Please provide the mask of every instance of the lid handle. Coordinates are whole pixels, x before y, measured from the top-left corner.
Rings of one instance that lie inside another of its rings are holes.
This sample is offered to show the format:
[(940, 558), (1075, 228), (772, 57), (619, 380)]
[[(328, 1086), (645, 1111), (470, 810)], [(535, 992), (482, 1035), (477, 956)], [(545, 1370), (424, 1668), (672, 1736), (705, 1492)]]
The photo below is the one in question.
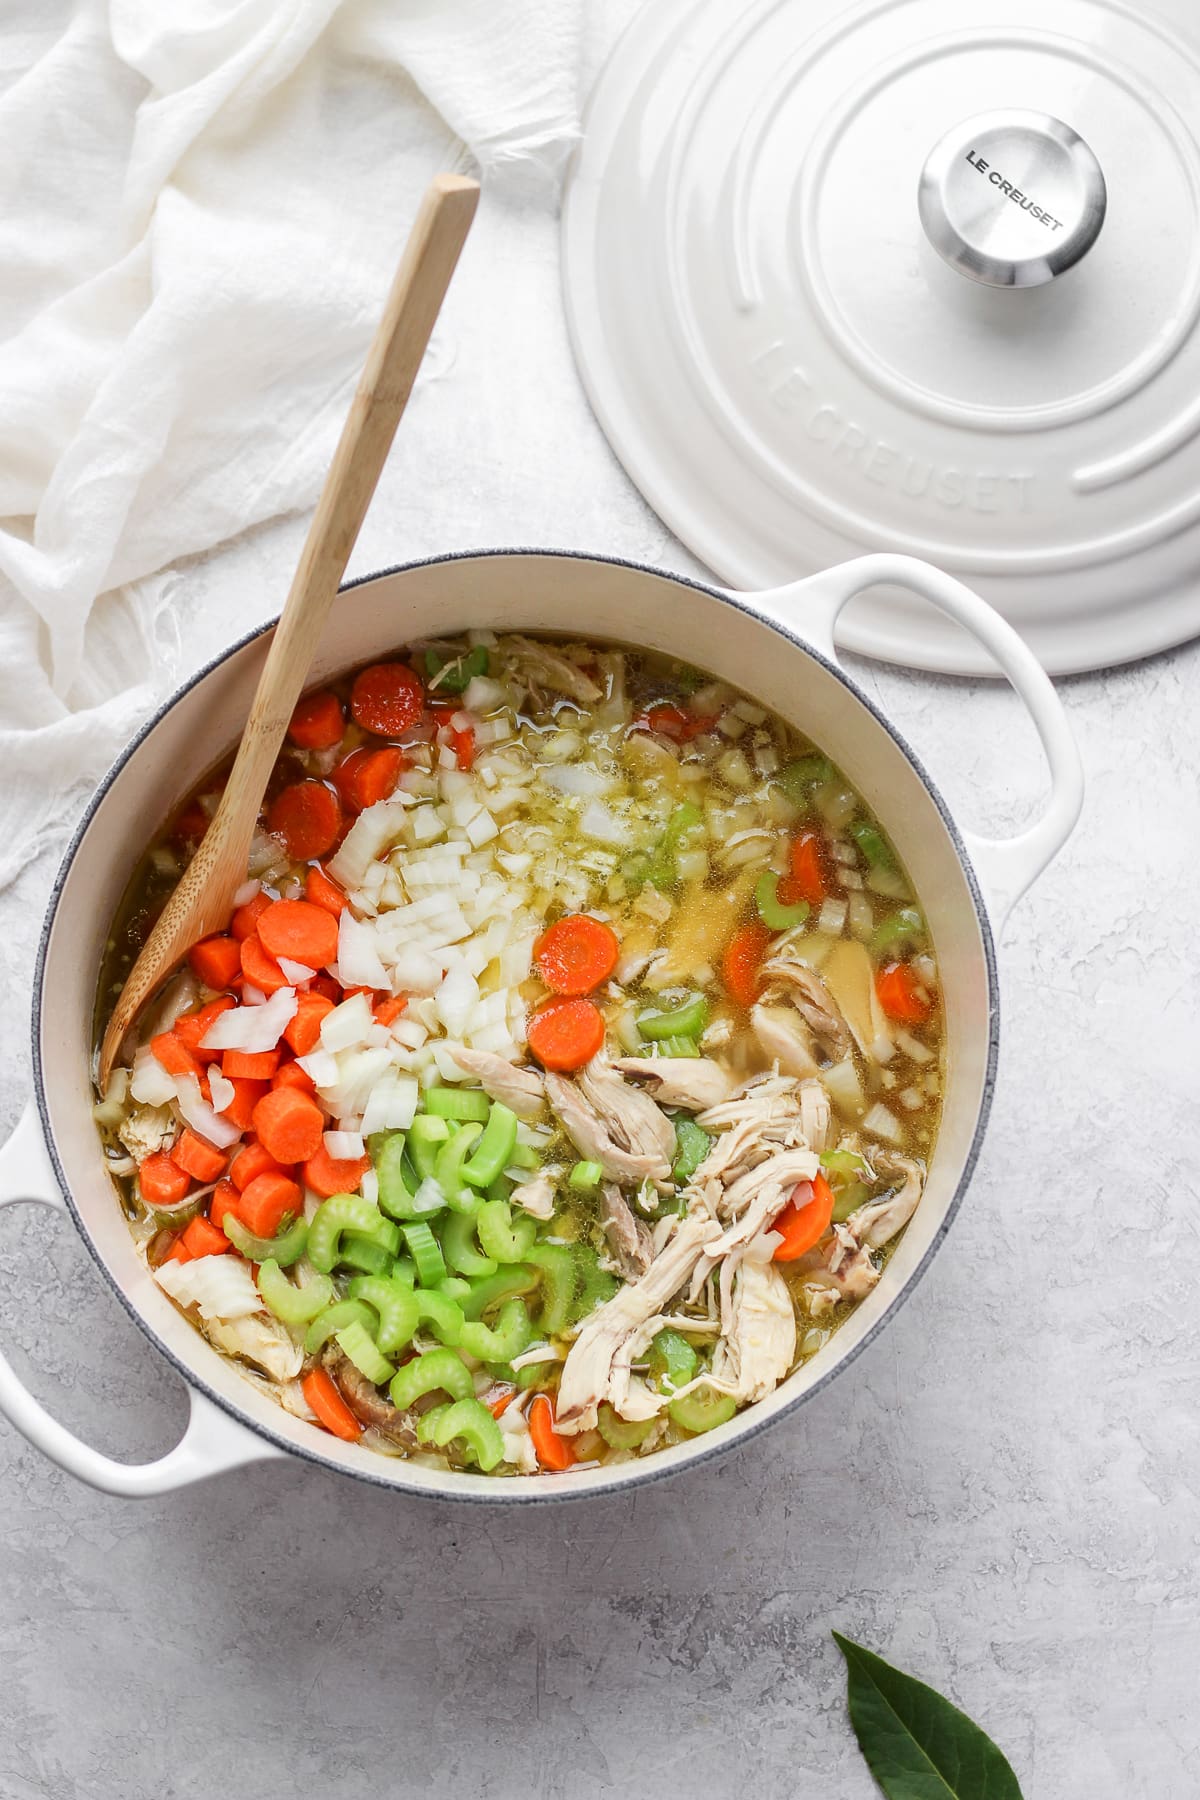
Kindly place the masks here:
[(1107, 195), (1103, 173), (1094, 152), (1073, 128), (1049, 114), (1019, 110), (1001, 110), (975, 116), (949, 131), (932, 150), (922, 170), (918, 192), (919, 215), (930, 242), (949, 265), (975, 281), (999, 287), (1029, 287), (1047, 283), (1076, 264), (1095, 243), (1105, 216)]

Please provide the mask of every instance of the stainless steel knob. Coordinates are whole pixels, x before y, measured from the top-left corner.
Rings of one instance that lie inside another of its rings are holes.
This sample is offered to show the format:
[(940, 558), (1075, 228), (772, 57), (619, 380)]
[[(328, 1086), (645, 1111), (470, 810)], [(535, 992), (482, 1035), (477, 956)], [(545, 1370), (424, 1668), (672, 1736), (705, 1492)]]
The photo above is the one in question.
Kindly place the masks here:
[(1075, 130), (1049, 114), (1005, 109), (977, 116), (947, 132), (928, 157), (919, 182), (918, 203), (922, 223), (932, 245), (953, 268), (977, 281), (1001, 287), (1029, 287), (1048, 282), (1078, 262), (1093, 245), (1104, 220), (1107, 198), (1104, 177), (1095, 155)]

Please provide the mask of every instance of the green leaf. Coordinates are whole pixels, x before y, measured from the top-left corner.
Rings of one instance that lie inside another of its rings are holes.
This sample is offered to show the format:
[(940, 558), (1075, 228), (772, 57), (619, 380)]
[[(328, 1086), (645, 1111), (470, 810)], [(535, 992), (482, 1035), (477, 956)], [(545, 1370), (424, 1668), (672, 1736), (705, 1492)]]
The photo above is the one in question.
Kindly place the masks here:
[(1000, 1749), (970, 1718), (933, 1689), (835, 1631), (831, 1633), (847, 1663), (849, 1714), (860, 1748), (887, 1800), (1023, 1800), (1016, 1776)]

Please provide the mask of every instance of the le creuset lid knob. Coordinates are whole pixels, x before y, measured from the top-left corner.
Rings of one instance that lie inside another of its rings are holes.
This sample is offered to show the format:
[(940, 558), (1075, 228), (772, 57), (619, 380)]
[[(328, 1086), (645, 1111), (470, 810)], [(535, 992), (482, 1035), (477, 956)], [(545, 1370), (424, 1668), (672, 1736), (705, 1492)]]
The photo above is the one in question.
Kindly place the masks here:
[[(600, 420), (634, 480), (682, 540), (727, 581), (765, 588), (870, 549), (905, 551), (955, 572), (997, 604), (1054, 672), (1101, 666), (1158, 650), (1200, 629), (1200, 249), (1200, 16), (1190, 0), (776, 0), (659, 0), (636, 16), (596, 87), (566, 204), (563, 247), (568, 311), (580, 367)], [(970, 673), (987, 667), (956, 629), (910, 598), (881, 592), (854, 602), (841, 635), (846, 647), (919, 666)]]

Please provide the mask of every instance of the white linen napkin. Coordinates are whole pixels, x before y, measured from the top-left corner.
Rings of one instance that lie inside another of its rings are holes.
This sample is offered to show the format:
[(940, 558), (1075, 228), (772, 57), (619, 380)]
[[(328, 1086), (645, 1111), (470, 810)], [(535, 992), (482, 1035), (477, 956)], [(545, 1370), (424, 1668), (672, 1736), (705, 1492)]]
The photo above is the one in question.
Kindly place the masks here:
[(50, 0), (10, 0), (0, 30), (0, 750), (0, 888), (10, 881), (171, 682), (178, 609), (164, 606), (175, 578), (158, 571), (313, 500), (408, 224), (429, 174), (472, 151), (490, 185), (538, 176), (548, 196), (577, 132), (582, 0), (237, 0), (88, 0), (56, 9)]

